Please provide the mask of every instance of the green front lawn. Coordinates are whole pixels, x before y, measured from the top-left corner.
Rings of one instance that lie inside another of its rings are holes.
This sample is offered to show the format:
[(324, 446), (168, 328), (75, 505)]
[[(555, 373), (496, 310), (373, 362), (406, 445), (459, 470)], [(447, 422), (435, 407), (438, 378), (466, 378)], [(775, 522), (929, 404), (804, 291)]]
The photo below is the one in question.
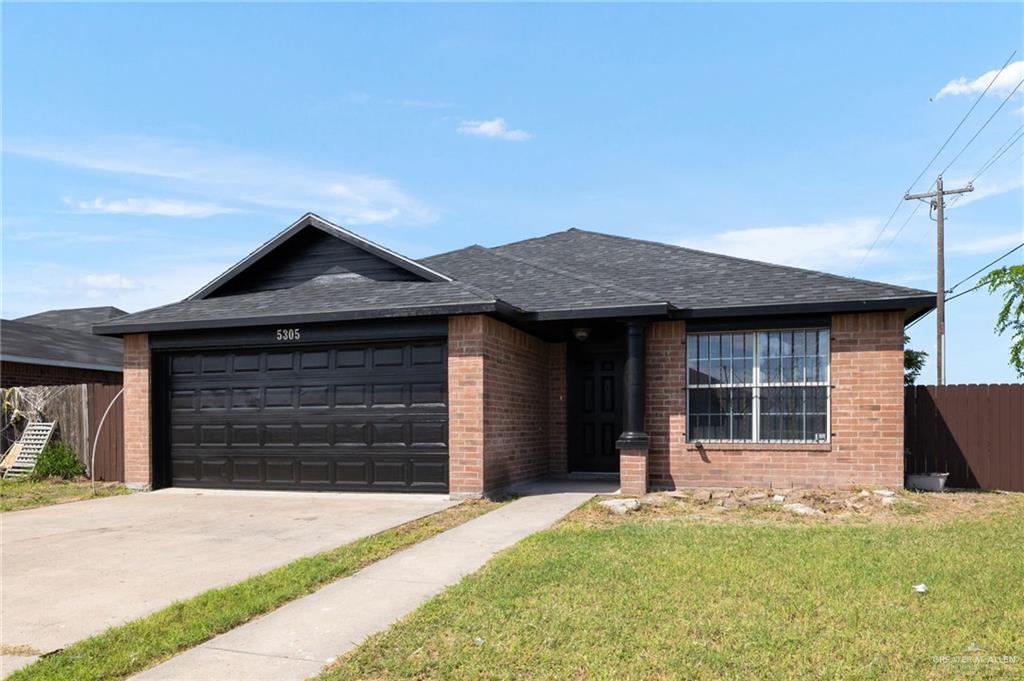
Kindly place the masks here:
[[(872, 515), (850, 517), (848, 512), (806, 520), (769, 506), (728, 511), (668, 500), (626, 516), (612, 516), (593, 503), (554, 529), (535, 535), (493, 560), (488, 566), (344, 657), (321, 679), (491, 679), (1020, 678), (1024, 677), (1024, 496), (974, 495), (976, 499), (904, 494), (890, 509), (869, 498)], [(927, 584), (927, 594), (914, 591), (918, 583)]]
[(15, 511), (55, 504), (126, 494), (129, 492), (122, 484), (97, 483), (94, 492), (92, 484), (88, 481), (72, 481), (55, 478), (48, 478), (40, 480), (27, 479), (13, 480), (0, 480), (0, 512)]
[[(319, 554), (299, 559), (286, 565), (227, 587), (211, 590), (186, 600), (177, 602), (151, 615), (108, 630), (46, 657), (14, 673), (7, 681), (105, 681), (126, 678), (205, 641), (353, 573), (368, 565), (485, 513), (501, 505), (493, 502), (477, 501), (462, 504)], [(54, 597), (59, 597), (59, 585), (55, 585)], [(117, 597), (116, 587), (112, 587), (111, 598)]]

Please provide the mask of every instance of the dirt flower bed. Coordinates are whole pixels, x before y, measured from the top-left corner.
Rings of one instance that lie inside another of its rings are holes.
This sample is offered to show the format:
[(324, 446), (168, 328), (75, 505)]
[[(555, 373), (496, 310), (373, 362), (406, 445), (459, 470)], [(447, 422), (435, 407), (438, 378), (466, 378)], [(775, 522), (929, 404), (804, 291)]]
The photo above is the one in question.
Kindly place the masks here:
[(660, 521), (669, 520), (721, 523), (906, 523), (942, 522), (967, 517), (981, 517), (1003, 512), (1024, 511), (1024, 494), (964, 490), (944, 493), (929, 493), (879, 488), (834, 488), (778, 489), (745, 488), (741, 489), (693, 489), (652, 493), (638, 498), (639, 506), (630, 499), (602, 498), (595, 500), (566, 520), (592, 526), (612, 525), (640, 520)]

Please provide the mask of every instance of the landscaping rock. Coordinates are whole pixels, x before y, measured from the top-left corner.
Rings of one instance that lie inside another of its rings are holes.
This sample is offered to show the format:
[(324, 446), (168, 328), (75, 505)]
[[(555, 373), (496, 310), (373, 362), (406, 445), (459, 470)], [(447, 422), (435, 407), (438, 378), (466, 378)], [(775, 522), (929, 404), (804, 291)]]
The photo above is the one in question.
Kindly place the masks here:
[(712, 495), (710, 490), (698, 490), (694, 492), (693, 498), (695, 502), (700, 503), (706, 503), (712, 499)]
[(776, 494), (772, 496), (770, 501), (773, 503), (783, 503), (785, 500), (785, 496)]
[(863, 490), (858, 493), (858, 496), (863, 497), (867, 497), (872, 496), (870, 492), (866, 490)]
[(874, 494), (884, 498), (892, 497), (896, 494), (892, 490), (883, 489), (879, 490), (874, 490)]
[(813, 508), (801, 503), (791, 503), (783, 506), (783, 509), (795, 514), (803, 516), (814, 516), (823, 515), (822, 511)]
[(767, 498), (767, 494), (759, 492), (755, 492), (747, 495), (747, 496), (743, 498), (747, 501), (759, 501), (763, 500)]
[(611, 499), (599, 502), (600, 504), (616, 515), (623, 515), (629, 512), (635, 511), (640, 508), (640, 503), (638, 499), (634, 498), (627, 498), (623, 499)]
[(726, 499), (721, 502), (725, 509), (733, 509), (741, 506), (738, 500), (729, 498), (731, 499)]
[(667, 496), (677, 499), (685, 499), (689, 498), (690, 494), (683, 490), (674, 490), (666, 493)]
[(732, 494), (731, 490), (713, 490), (711, 498), (716, 499), (722, 499), (731, 498)]
[(880, 500), (883, 506), (891, 506), (895, 503), (896, 499), (893, 497), (884, 497)]

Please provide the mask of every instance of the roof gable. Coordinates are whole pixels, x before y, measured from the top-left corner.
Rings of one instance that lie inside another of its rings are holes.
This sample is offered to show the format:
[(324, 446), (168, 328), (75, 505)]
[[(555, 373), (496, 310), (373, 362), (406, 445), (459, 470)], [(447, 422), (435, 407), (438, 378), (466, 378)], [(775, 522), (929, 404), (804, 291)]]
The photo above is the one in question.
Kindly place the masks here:
[(192, 296), (190, 300), (291, 288), (325, 275), (338, 275), (360, 281), (396, 282), (451, 281), (447, 276), (359, 236), (312, 214), (307, 214)]

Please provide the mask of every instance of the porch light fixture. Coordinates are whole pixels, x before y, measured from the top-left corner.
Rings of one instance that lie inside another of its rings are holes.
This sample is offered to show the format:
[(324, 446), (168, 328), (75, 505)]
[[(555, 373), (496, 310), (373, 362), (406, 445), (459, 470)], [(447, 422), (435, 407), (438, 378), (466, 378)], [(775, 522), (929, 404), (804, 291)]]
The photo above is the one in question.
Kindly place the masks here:
[(589, 327), (577, 327), (572, 329), (572, 333), (574, 337), (577, 341), (582, 342), (586, 341), (589, 337), (591, 330)]

